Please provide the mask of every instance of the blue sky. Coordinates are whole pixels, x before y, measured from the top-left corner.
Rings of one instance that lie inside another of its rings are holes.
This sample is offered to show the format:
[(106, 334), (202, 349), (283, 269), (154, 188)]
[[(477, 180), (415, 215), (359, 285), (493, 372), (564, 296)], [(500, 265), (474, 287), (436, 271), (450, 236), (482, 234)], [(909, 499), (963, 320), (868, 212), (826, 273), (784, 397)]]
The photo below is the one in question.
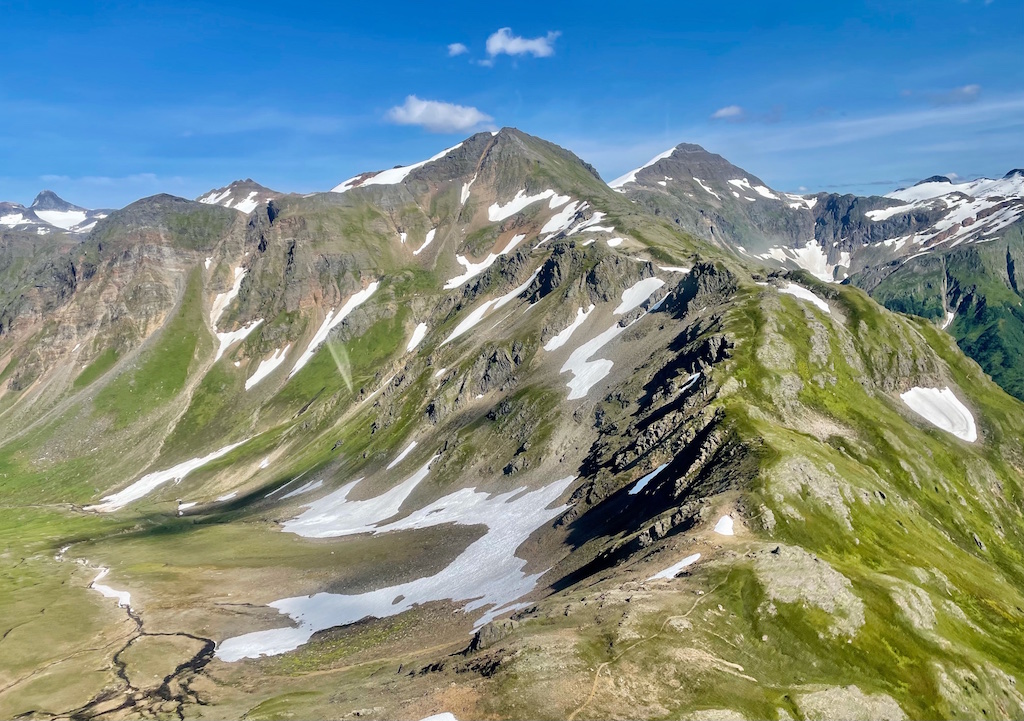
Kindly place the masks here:
[(323, 191), (358, 172), (416, 162), (482, 128), (513, 126), (565, 146), (595, 165), (609, 180), (678, 142), (698, 142), (784, 191), (883, 192), (932, 174), (999, 175), (1024, 164), (1024, 4), (1021, 0), (932, 0), (928, 2), (817, 2), (511, 3), (292, 3), (222, 0), (216, 3), (8, 2), (3, 5), (4, 43), (0, 48), (0, 199), (28, 203), (43, 186), (88, 207), (115, 207), (160, 191), (191, 197), (244, 176), (283, 191)]

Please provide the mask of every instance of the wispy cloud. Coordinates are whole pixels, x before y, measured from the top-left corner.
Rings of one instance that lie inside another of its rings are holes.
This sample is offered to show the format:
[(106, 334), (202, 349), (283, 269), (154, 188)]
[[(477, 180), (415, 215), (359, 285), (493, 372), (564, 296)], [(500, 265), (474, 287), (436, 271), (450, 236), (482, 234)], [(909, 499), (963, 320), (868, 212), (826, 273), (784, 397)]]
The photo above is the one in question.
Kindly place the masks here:
[(488, 37), (486, 43), (487, 54), (492, 58), (505, 53), (510, 56), (531, 55), (536, 58), (542, 58), (554, 55), (554, 42), (562, 34), (558, 31), (551, 31), (544, 36), (529, 38), (513, 35), (511, 28), (505, 27), (498, 30)]
[(744, 116), (744, 111), (742, 107), (738, 105), (730, 105), (721, 108), (712, 113), (710, 117), (717, 120), (725, 120), (736, 121), (742, 119)]
[(930, 96), (931, 101), (938, 105), (944, 105), (970, 103), (977, 101), (979, 99), (981, 91), (981, 86), (977, 84), (968, 84), (943, 93), (937, 93)]
[(390, 109), (387, 114), (387, 118), (396, 124), (420, 126), (430, 131), (439, 133), (464, 131), (484, 123), (492, 121), (492, 117), (471, 106), (465, 106), (439, 101), (421, 99), (414, 95), (409, 95), (403, 104)]
[(449, 57), (453, 57), (468, 53), (469, 49), (465, 44), (457, 42), (448, 45), (447, 48)]

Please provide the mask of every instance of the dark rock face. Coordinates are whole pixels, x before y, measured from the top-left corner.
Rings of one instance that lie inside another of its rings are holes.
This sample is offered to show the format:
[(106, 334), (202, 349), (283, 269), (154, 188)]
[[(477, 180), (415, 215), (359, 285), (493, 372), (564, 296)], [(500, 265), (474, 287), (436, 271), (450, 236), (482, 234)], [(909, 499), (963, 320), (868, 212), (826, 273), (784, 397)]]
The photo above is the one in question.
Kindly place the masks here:
[(64, 200), (51, 190), (42, 190), (36, 197), (30, 207), (35, 210), (45, 210), (68, 211), (74, 210), (85, 211), (86, 209), (72, 204)]

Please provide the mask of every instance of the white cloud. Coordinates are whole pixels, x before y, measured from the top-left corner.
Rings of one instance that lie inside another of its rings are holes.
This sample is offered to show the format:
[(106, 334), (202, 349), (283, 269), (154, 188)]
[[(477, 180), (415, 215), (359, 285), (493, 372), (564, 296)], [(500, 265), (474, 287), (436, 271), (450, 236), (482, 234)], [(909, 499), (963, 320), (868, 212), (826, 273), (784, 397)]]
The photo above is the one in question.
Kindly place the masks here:
[(486, 42), (486, 51), (492, 58), (501, 54), (506, 54), (512, 56), (528, 54), (538, 58), (549, 57), (554, 54), (554, 41), (562, 34), (557, 31), (548, 32), (546, 36), (531, 38), (513, 35), (510, 27), (500, 29), (489, 36)]
[(457, 105), (445, 102), (421, 99), (414, 95), (409, 95), (403, 104), (392, 108), (388, 111), (387, 116), (392, 122), (403, 125), (418, 125), (432, 132), (447, 132), (464, 131), (485, 122), (493, 121), (493, 118), (474, 107)]
[(981, 91), (981, 86), (977, 84), (968, 84), (951, 90), (944, 93), (933, 94), (931, 98), (934, 103), (942, 105), (950, 104), (969, 103), (977, 100)]
[(462, 43), (456, 42), (448, 45), (448, 53), (449, 57), (452, 57), (464, 54), (468, 52), (468, 47)]
[(744, 112), (743, 107), (736, 105), (730, 105), (721, 108), (714, 112), (710, 117), (713, 119), (737, 120), (743, 116)]

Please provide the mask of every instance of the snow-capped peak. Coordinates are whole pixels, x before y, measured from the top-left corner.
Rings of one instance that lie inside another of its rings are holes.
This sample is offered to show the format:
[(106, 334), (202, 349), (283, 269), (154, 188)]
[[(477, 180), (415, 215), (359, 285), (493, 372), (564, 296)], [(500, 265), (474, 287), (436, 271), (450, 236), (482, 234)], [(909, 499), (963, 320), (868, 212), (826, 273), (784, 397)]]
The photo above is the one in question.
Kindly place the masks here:
[(201, 203), (220, 206), (233, 209), (248, 215), (259, 205), (281, 196), (278, 192), (265, 187), (248, 178), (244, 180), (236, 181), (227, 186), (210, 191), (196, 200)]

